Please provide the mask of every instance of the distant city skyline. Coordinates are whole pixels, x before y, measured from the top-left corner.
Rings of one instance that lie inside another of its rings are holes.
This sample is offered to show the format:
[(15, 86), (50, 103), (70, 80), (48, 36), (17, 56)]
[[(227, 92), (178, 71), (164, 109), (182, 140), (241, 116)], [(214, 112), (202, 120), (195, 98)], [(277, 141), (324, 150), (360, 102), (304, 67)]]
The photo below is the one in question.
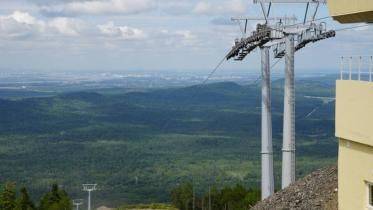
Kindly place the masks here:
[[(217, 64), (231, 47), (234, 39), (240, 36), (240, 31), (237, 25), (230, 22), (230, 17), (243, 15), (260, 16), (260, 10), (259, 5), (253, 5), (250, 0), (208, 0), (202, 1), (188, 0), (58, 0), (3, 0), (0, 4), (0, 71), (35, 72), (98, 72), (157, 71), (208, 72)], [(373, 41), (372, 26), (356, 29), (361, 31), (359, 38), (354, 38), (354, 30), (339, 32), (337, 38), (326, 40), (308, 47), (296, 54), (296, 73), (322, 72), (331, 73), (338, 71), (340, 55), (368, 55), (373, 54), (373, 50), (365, 46)], [(259, 73), (260, 58), (258, 53), (254, 53), (244, 63), (228, 61), (222, 66), (223, 70)], [(296, 15), (302, 20), (306, 5), (298, 5), (291, 7), (287, 5), (273, 5), (273, 16)], [(334, 28), (340, 28), (347, 27), (338, 24), (329, 18), (324, 21)], [(318, 17), (328, 16), (327, 5), (323, 5)], [(275, 69), (284, 69), (281, 62)], [(250, 23), (250, 29), (254, 28), (256, 23)]]

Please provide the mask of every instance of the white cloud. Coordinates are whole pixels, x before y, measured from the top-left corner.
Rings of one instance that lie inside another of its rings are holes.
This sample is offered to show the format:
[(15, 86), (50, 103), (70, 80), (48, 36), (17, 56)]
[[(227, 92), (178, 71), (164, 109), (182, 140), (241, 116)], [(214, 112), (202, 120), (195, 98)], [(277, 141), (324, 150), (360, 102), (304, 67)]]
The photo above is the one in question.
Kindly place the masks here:
[(39, 21), (35, 18), (29, 14), (24, 12), (18, 11), (16, 11), (11, 14), (6, 16), (0, 16), (0, 32), (2, 37), (11, 38), (23, 38), (32, 36), (39, 32), (44, 30), (45, 25), (43, 21)]
[(60, 34), (70, 36), (74, 36), (79, 35), (79, 31), (83, 24), (82, 22), (71, 18), (52, 18), (51, 20), (47, 21), (40, 20), (26, 12), (18, 11), (14, 11), (12, 14), (4, 16), (0, 16), (0, 33), (3, 38), (14, 39), (22, 39), (29, 38), (35, 36), (42, 36), (48, 34)]
[(188, 30), (180, 30), (172, 31), (166, 30), (164, 29), (153, 33), (154, 39), (158, 41), (158, 44), (161, 43), (167, 46), (171, 46), (175, 47), (180, 46), (195, 46), (198, 41), (198, 37), (192, 31)]
[(146, 35), (144, 31), (140, 29), (130, 27), (126, 26), (117, 26), (111, 21), (105, 24), (97, 26), (101, 33), (108, 36), (122, 39), (127, 40), (138, 40), (146, 38)]
[(60, 17), (59, 18), (55, 18), (48, 22), (48, 26), (55, 29), (56, 30), (60, 33), (64, 35), (72, 36), (76, 36), (79, 35), (79, 31), (84, 27), (84, 23), (82, 21), (70, 18)]
[(228, 0), (230, 1), (226, 1), (219, 3), (212, 3), (208, 1), (204, 1), (198, 2), (195, 6), (193, 10), (193, 13), (201, 15), (214, 15), (235, 14), (242, 14), (246, 12), (248, 7), (248, 1), (240, 0)]
[(191, 40), (196, 38), (196, 34), (195, 36), (191, 31), (187, 30), (179, 30), (175, 32), (175, 35), (180, 36), (184, 39), (187, 40)]
[(199, 2), (195, 7), (193, 11), (198, 14), (203, 14), (210, 13), (213, 9), (213, 5), (211, 3), (205, 2)]
[(68, 15), (66, 16), (75, 15), (80, 15), (84, 14), (91, 15), (100, 15), (119, 14), (123, 15), (134, 14), (145, 12), (150, 10), (154, 8), (155, 4), (154, 0), (105, 0), (107, 1), (101, 0), (94, 0), (90, 1), (79, 1), (69, 2), (64, 4), (41, 6), (41, 12), (48, 15)]
[(37, 24), (37, 23), (36, 19), (32, 16), (30, 14), (18, 11), (15, 11), (15, 12), (7, 17), (12, 18), (19, 23), (24, 24), (30, 25)]

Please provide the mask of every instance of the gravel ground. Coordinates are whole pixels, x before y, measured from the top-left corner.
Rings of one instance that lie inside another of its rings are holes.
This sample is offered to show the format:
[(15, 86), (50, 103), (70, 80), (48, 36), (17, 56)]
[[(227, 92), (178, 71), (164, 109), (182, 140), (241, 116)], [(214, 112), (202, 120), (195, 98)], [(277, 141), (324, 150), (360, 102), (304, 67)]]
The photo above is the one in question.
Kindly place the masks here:
[(278, 192), (269, 198), (259, 203), (251, 209), (254, 210), (278, 210), (282, 209), (297, 210), (338, 210), (338, 201), (337, 197), (338, 193), (337, 168), (336, 166), (332, 166), (324, 169), (320, 169), (295, 182), (287, 188)]

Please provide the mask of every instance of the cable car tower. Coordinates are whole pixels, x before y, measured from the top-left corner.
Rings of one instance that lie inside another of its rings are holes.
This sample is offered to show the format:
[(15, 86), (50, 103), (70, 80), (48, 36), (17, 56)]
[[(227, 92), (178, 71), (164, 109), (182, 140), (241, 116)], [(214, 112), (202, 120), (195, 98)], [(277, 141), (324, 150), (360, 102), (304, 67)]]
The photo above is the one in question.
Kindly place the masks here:
[(88, 196), (87, 209), (90, 210), (91, 210), (91, 192), (97, 190), (97, 184), (83, 184), (83, 191), (84, 191), (88, 192)]
[(83, 199), (74, 199), (73, 202), (73, 204), (76, 208), (76, 210), (79, 210), (79, 206), (83, 204)]
[[(270, 59), (269, 50), (273, 46), (274, 57), (280, 59), (285, 57), (285, 65), (284, 114), (282, 160), (282, 188), (286, 187), (295, 181), (295, 100), (294, 77), (294, 56), (295, 52), (303, 48), (308, 44), (312, 43), (335, 36), (335, 31), (327, 31), (325, 23), (317, 24), (315, 20), (320, 3), (324, 3), (326, 0), (254, 0), (254, 3), (260, 3), (263, 15), (264, 24), (258, 24), (255, 31), (247, 36), (247, 25), (249, 20), (258, 20), (261, 18), (231, 18), (235, 21), (244, 21), (245, 25), (243, 35), (240, 39), (236, 39), (233, 47), (226, 57), (227, 60), (233, 59), (237, 61), (242, 61), (249, 54), (259, 47), (261, 51), (262, 97), (261, 132), (261, 162), (262, 166), (261, 178), (262, 200), (274, 194), (273, 156), (272, 137), (271, 102), (270, 71)], [(270, 14), (272, 3), (306, 3), (306, 10), (303, 23), (297, 24), (290, 24), (294, 18), (285, 17), (279, 18), (270, 18)], [(311, 3), (316, 5), (311, 20), (308, 20), (308, 13)], [(275, 24), (270, 25), (270, 20), (275, 20)]]

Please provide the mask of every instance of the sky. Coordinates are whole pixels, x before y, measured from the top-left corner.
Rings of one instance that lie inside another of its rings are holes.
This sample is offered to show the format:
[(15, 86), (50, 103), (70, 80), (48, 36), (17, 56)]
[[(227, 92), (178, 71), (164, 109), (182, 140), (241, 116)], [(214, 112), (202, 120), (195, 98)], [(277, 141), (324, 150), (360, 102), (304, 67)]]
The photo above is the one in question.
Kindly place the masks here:
[[(253, 4), (251, 0), (0, 0), (0, 71), (49, 72), (114, 72), (137, 71), (167, 71), (210, 72), (232, 46), (234, 39), (240, 37), (241, 33), (237, 24), (230, 21), (231, 17), (244, 16), (261, 17), (261, 11), (259, 6)], [(296, 54), (296, 68), (300, 73), (311, 72), (329, 72), (338, 70), (340, 56), (363, 55), (373, 55), (372, 40), (372, 26), (357, 29), (338, 32), (337, 37), (311, 45)], [(249, 56), (244, 62), (225, 62), (221, 68), (226, 71), (247, 71), (259, 73), (260, 63), (260, 55), (258, 51)], [(303, 20), (305, 5), (276, 5), (272, 7), (271, 16), (296, 16)], [(349, 26), (338, 24), (329, 18), (324, 20), (330, 29), (344, 28)], [(322, 5), (316, 17), (329, 17), (326, 5)], [(249, 29), (253, 30), (257, 22), (249, 22)], [(280, 72), (284, 65), (280, 62), (276, 67)]]

